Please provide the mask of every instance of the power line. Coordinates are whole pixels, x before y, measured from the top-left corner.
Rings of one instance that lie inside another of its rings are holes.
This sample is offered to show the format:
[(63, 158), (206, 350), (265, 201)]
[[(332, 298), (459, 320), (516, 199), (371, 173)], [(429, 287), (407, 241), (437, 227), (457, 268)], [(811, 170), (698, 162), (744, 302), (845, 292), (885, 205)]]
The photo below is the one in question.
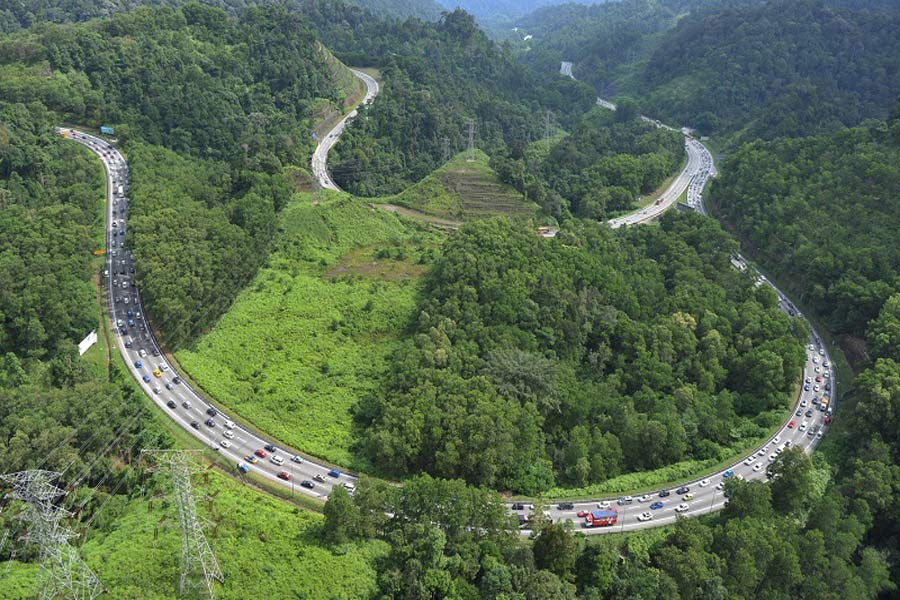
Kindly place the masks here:
[(57, 506), (55, 500), (66, 495), (65, 491), (54, 484), (61, 473), (41, 470), (32, 470), (3, 475), (0, 479), (12, 485), (13, 489), (6, 497), (23, 501), (26, 506), (20, 517), (28, 523), (28, 541), (38, 545), (40, 565), (38, 599), (43, 600), (52, 600), (62, 596), (76, 600), (92, 600), (104, 592), (99, 580), (81, 559), (76, 549), (67, 542), (76, 535), (60, 524), (61, 520), (70, 516), (69, 512)]
[(172, 480), (182, 533), (181, 574), (179, 590), (183, 596), (187, 590), (196, 590), (206, 595), (210, 600), (214, 599), (214, 580), (223, 581), (224, 576), (206, 537), (196, 510), (196, 501), (190, 476), (205, 470), (188, 458), (192, 452), (183, 450), (144, 450), (141, 454), (155, 457), (158, 467), (168, 473)]

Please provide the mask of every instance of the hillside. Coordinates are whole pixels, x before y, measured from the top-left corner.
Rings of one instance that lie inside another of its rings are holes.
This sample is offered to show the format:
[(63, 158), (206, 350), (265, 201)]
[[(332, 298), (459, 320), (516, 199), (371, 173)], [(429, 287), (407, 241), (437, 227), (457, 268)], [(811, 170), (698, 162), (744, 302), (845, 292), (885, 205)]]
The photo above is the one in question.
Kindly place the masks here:
[(443, 218), (466, 221), (500, 215), (525, 218), (534, 216), (539, 207), (535, 203), (526, 201), (524, 197), (512, 187), (504, 184), (490, 167), (487, 155), (480, 151), (476, 151), (474, 161), (470, 162), (468, 152), (461, 153), (421, 181), (396, 196), (384, 198), (383, 202), (395, 204)]

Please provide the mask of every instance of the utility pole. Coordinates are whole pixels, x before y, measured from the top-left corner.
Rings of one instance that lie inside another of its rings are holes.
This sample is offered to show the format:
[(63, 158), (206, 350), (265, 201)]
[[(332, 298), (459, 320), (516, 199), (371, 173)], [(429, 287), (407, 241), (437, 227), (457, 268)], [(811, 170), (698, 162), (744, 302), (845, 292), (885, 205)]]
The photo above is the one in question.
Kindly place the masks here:
[(448, 162), (450, 158), (450, 141), (448, 137), (444, 136), (442, 139), (442, 164)]
[(67, 542), (76, 534), (61, 525), (61, 520), (69, 517), (72, 513), (56, 506), (55, 501), (68, 493), (54, 484), (61, 474), (57, 472), (41, 470), (32, 470), (3, 475), (0, 479), (13, 487), (6, 497), (23, 501), (26, 506), (20, 518), (28, 522), (28, 541), (39, 546), (39, 600), (52, 600), (62, 596), (76, 600), (92, 600), (104, 592), (101, 582), (80, 558), (76, 549)]
[(550, 136), (550, 125), (552, 113), (549, 109), (548, 111), (547, 109), (545, 117), (545, 140), (549, 142)]
[(475, 123), (475, 119), (470, 119), (468, 123), (468, 151), (469, 153), (468, 162), (473, 162), (475, 159), (475, 148), (474, 143)]
[(155, 456), (158, 469), (166, 471), (172, 479), (182, 536), (181, 571), (179, 594), (185, 596), (191, 590), (196, 590), (211, 600), (215, 599), (213, 580), (223, 581), (224, 577), (213, 552), (203, 531), (203, 526), (197, 514), (191, 476), (205, 470), (189, 459), (189, 451), (173, 450), (145, 450), (141, 454)]

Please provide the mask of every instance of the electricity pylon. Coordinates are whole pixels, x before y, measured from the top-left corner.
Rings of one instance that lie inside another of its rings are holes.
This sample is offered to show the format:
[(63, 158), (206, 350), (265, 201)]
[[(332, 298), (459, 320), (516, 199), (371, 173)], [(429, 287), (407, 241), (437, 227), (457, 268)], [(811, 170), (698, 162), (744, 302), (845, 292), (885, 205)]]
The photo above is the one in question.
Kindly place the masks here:
[(157, 463), (157, 469), (167, 471), (171, 478), (181, 527), (182, 546), (181, 559), (181, 575), (179, 589), (179, 594), (183, 596), (194, 589), (212, 600), (214, 599), (214, 580), (223, 581), (224, 576), (205, 535), (202, 524), (197, 514), (191, 476), (205, 470), (190, 459), (188, 451), (174, 450), (142, 450), (142, 454), (154, 455)]
[(92, 600), (104, 592), (100, 581), (81, 559), (76, 549), (67, 542), (77, 534), (61, 525), (60, 521), (71, 516), (70, 512), (57, 506), (54, 501), (66, 495), (66, 491), (52, 483), (60, 477), (61, 473), (42, 470), (31, 470), (2, 475), (0, 479), (14, 487), (5, 497), (20, 500), (26, 504), (20, 517), (28, 523), (27, 541), (39, 545), (39, 586), (38, 599), (43, 600), (53, 600), (62, 597), (78, 600)]

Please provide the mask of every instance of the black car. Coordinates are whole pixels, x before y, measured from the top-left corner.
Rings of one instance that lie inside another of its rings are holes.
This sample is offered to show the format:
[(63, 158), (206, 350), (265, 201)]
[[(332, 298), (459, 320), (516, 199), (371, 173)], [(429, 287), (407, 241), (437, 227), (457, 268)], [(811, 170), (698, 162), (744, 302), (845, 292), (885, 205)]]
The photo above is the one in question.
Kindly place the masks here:
[(271, 453), (275, 453), (279, 450), (278, 449), (274, 444), (270, 443), (264, 446), (264, 449)]
[(315, 485), (312, 481), (308, 480), (303, 480), (300, 485), (305, 488), (312, 489), (316, 486)]
[(660, 497), (666, 497), (670, 496), (670, 492), (667, 490), (661, 490), (658, 495)]
[(172, 383), (176, 384), (180, 384), (181, 382), (181, 378), (178, 376), (176, 376), (172, 378)]
[(133, 349), (133, 343), (130, 341), (126, 341), (125, 344), (125, 348), (131, 349), (132, 347)]
[(690, 490), (690, 488), (686, 486), (682, 486), (676, 490), (676, 493), (680, 495), (687, 494)]
[(207, 414), (213, 417), (217, 416), (218, 412), (217, 411), (214, 407), (209, 407), (206, 411)]
[(559, 503), (557, 508), (562, 511), (571, 510), (575, 509), (574, 508), (574, 503), (568, 502), (562, 502), (564, 503)]
[(167, 402), (167, 406), (171, 409), (175, 409), (177, 406), (175, 402), (176, 401), (170, 400)]
[(171, 382), (166, 382), (165, 385), (166, 389), (171, 391), (173, 388), (174, 387)]
[(511, 510), (515, 510), (516, 511), (520, 510), (524, 510), (524, 505), (525, 504), (516, 502), (511, 505)]
[(214, 423), (213, 419), (207, 419), (205, 422), (206, 425), (211, 428), (215, 428), (215, 421)]
[(194, 420), (195, 421), (192, 421), (191, 425), (194, 429), (198, 429), (200, 428), (200, 424), (198, 421)]
[(806, 417), (812, 417), (813, 415), (813, 411), (812, 409), (808, 409), (805, 414)]
[(127, 330), (125, 326), (119, 328), (121, 335), (127, 335)]
[(160, 353), (158, 349), (154, 348), (152, 351), (152, 355), (155, 357), (161, 356), (160, 355)]

